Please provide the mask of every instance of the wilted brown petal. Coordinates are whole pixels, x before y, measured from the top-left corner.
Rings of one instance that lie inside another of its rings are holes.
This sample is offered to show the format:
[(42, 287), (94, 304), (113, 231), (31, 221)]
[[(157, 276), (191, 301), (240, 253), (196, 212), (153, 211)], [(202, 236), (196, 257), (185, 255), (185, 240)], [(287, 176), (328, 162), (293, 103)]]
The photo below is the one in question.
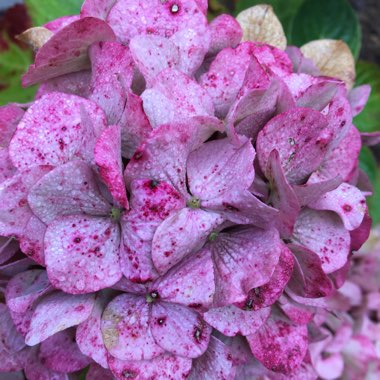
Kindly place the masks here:
[(23, 42), (30, 46), (34, 51), (36, 51), (40, 48), (50, 39), (53, 34), (54, 33), (44, 27), (34, 27), (26, 30), (24, 32), (17, 36), (18, 39)]

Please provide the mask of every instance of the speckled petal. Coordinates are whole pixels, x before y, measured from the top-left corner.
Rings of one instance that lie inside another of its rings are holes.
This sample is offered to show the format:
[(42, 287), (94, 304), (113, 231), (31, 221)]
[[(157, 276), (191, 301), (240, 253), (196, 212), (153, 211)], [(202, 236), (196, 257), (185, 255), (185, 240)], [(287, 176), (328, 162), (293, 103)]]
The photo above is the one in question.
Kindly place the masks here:
[(299, 243), (317, 254), (321, 260), (322, 268), (325, 273), (330, 273), (341, 268), (347, 262), (350, 246), (350, 237), (349, 233), (344, 227), (338, 215), (328, 211), (316, 211), (305, 208), (300, 213), (294, 229), (294, 242)]
[(371, 86), (369, 85), (362, 85), (353, 89), (349, 92), (348, 97), (351, 106), (352, 112), (352, 116), (355, 116), (362, 112), (367, 102), (371, 92)]
[(123, 166), (121, 156), (121, 128), (116, 125), (114, 126), (110, 126), (106, 129), (103, 132), (96, 143), (94, 153), (95, 161), (99, 169), (99, 174), (103, 181), (107, 186), (115, 200), (124, 208), (128, 209), (129, 207), (123, 175)]
[(20, 273), (11, 279), (8, 284), (6, 289), (5, 296), (7, 305), (13, 312), (22, 313), (26, 312), (28, 308), (32, 306), (33, 302), (40, 297), (53, 289), (50, 284), (45, 270), (35, 269)]
[(112, 286), (119, 281), (122, 275), (119, 263), (119, 254), (120, 234), (118, 225), (110, 219), (98, 217), (92, 217), (83, 215), (61, 216), (50, 224), (45, 235), (45, 258), (49, 279), (53, 286), (68, 293), (75, 294), (88, 293)]
[(152, 306), (152, 313), (150, 321), (150, 327), (153, 336), (158, 345), (169, 352), (182, 357), (191, 358), (195, 358), (201, 356), (207, 349), (211, 333), (211, 327), (203, 321), (199, 314), (186, 306), (167, 303), (165, 302), (159, 302)]
[(214, 304), (218, 306), (222, 306), (245, 300), (246, 296), (250, 289), (261, 286), (268, 282), (272, 275), (278, 262), (281, 252), (281, 243), (278, 233), (276, 229), (264, 230), (252, 227), (248, 227), (243, 229), (236, 229), (229, 232), (220, 233), (216, 240), (210, 244), (210, 248), (213, 255), (213, 259), (215, 267), (215, 272), (216, 292), (214, 300)]
[(200, 209), (193, 210), (189, 208), (185, 208), (170, 216), (162, 222), (155, 232), (152, 244), (152, 257), (154, 265), (159, 273), (163, 274), (189, 254), (200, 249), (205, 242), (208, 236), (217, 226), (221, 224), (224, 220), (219, 214), (205, 211)]
[(0, 147), (8, 147), (9, 143), (10, 142), (18, 124), (24, 114), (24, 110), (16, 106), (10, 105), (0, 106)]
[(1, 183), (10, 178), (16, 173), (16, 168), (14, 167), (12, 162), (10, 158), (8, 148), (1, 148), (0, 146), (0, 183)]
[(251, 350), (254, 355), (264, 366), (273, 371), (285, 374), (289, 374), (300, 366), (306, 353), (308, 346), (308, 335), (306, 326), (293, 326), (286, 322), (281, 320), (275, 320), (270, 318), (264, 326), (257, 332), (247, 337)]
[(58, 372), (70, 373), (81, 370), (89, 365), (91, 361), (91, 359), (81, 353), (75, 341), (75, 332), (72, 328), (67, 330), (62, 331), (50, 337), (41, 343), (39, 357), (45, 367)]
[(92, 294), (75, 296), (58, 292), (46, 296), (39, 302), (34, 311), (32, 316), (31, 321), (26, 338), (26, 343), (31, 346), (35, 345), (45, 340), (56, 333), (72, 326), (77, 325), (85, 320), (90, 316), (94, 303), (94, 297)]
[(89, 369), (86, 375), (86, 380), (114, 380), (114, 378), (111, 371), (100, 366), (95, 363), (92, 363), (89, 367)]
[(94, 174), (90, 166), (83, 162), (78, 161), (74, 161), (63, 165), (59, 166), (46, 175), (33, 186), (28, 196), (28, 201), (33, 212), (44, 222), (48, 224), (59, 216), (83, 213), (90, 215), (102, 215), (107, 216), (111, 210), (111, 206), (101, 194)]
[[(94, 103), (74, 95), (59, 93), (50, 93), (35, 102), (25, 113), (10, 144), (9, 150), (12, 161), (18, 169), (24, 169), (36, 165), (61, 165), (73, 159), (79, 159), (91, 161), (93, 153), (94, 140), (107, 125), (103, 111)], [(92, 126), (87, 126), (82, 120), (83, 111), (88, 113)]]
[(170, 302), (184, 305), (195, 308), (207, 307), (212, 303), (215, 290), (213, 261), (211, 259), (211, 254), (209, 250), (205, 249), (197, 253), (189, 256), (180, 263), (151, 285), (151, 288), (157, 291), (161, 299)]
[(49, 39), (37, 53), (34, 64), (30, 66), (28, 71), (23, 77), (22, 82), (24, 86), (27, 86), (48, 80), (68, 73), (80, 71), (89, 67), (88, 48), (95, 42), (100, 41), (115, 40), (115, 35), (110, 26), (102, 20), (91, 17), (80, 19), (71, 23), (62, 29)]
[(105, 20), (110, 11), (117, 0), (85, 0), (83, 3), (80, 14), (81, 18), (86, 17), (95, 17), (100, 19)]
[(327, 121), (325, 117), (320, 113), (311, 109), (294, 108), (272, 119), (258, 135), (257, 144), (257, 153), (261, 168), (266, 174), (269, 157), (273, 149), (277, 150), (280, 156), (280, 161), (286, 176), (290, 184), (302, 182), (309, 175), (320, 165), (326, 152), (332, 136), (326, 131)]
[[(121, 360), (146, 360), (155, 358), (165, 352), (155, 341), (151, 333), (149, 321), (151, 317), (150, 305), (146, 301), (145, 297), (128, 294), (124, 294), (117, 297), (108, 304), (102, 316), (101, 329), (105, 346), (109, 353), (114, 357)], [(109, 363), (111, 371), (113, 366)]]
[(263, 308), (257, 311), (247, 310), (243, 310), (235, 306), (231, 305), (219, 308), (211, 309), (204, 314), (204, 319), (213, 327), (222, 333), (227, 336), (235, 336), (238, 334), (245, 336), (255, 333), (266, 321), (270, 314), (270, 308)]
[(174, 380), (187, 378), (192, 366), (192, 360), (166, 353), (158, 357), (150, 360), (132, 361), (123, 361), (113, 357), (110, 354), (108, 360), (110, 369), (117, 380), (124, 380), (129, 377), (135, 380), (146, 380), (147, 378), (156, 379)]

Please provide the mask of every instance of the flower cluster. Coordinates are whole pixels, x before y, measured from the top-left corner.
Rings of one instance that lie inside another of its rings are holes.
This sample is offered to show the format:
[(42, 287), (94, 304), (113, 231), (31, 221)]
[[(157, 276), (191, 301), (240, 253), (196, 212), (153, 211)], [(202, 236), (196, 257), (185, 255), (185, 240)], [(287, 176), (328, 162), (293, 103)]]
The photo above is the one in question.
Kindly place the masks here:
[(362, 139), (351, 118), (363, 109), (369, 94), (368, 85), (349, 90), (351, 78), (331, 78), (296, 48), (275, 47), (259, 39), (247, 41), (239, 22), (225, 14), (207, 23), (207, 0), (85, 0), (80, 16), (64, 17), (23, 34), (37, 51), (35, 61), (23, 78), (24, 85), (41, 84), (34, 102), (26, 105), (13, 104), (0, 108), (0, 229), (1, 255), (0, 278), (5, 299), (0, 320), (0, 369), (15, 377), (22, 369), (29, 380), (62, 379), (90, 365), (87, 379), (247, 379), (265, 377), (273, 379), (314, 378), (323, 372), (323, 362), (334, 344), (327, 328), (339, 289), (344, 283), (349, 269), (351, 252), (359, 249), (368, 237), (370, 225), (365, 196), (371, 193), (365, 176), (357, 166)]

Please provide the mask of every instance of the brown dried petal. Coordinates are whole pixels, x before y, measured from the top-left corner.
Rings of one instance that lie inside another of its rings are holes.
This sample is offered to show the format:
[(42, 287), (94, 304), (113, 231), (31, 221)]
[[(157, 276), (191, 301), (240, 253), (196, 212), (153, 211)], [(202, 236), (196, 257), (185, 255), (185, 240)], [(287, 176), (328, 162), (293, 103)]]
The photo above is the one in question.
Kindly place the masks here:
[(17, 40), (18, 39), (23, 42), (30, 46), (34, 51), (36, 51), (40, 48), (50, 39), (53, 34), (54, 33), (44, 27), (35, 27), (25, 30), (24, 32), (17, 36)]

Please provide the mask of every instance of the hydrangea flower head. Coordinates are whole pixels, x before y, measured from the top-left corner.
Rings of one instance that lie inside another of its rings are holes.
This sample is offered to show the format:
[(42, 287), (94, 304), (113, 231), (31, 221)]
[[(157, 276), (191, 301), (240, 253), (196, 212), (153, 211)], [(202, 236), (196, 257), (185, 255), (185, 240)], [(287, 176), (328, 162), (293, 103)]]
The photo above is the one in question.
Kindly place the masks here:
[(362, 139), (351, 118), (362, 110), (370, 93), (367, 85), (352, 90), (354, 69), (344, 43), (334, 59), (342, 63), (340, 70), (319, 64), (320, 56), (338, 41), (317, 41), (300, 49), (288, 46), (280, 23), (269, 6), (252, 7), (235, 18), (223, 14), (208, 24), (206, 0), (86, 0), (79, 15), (54, 20), (39, 28), (26, 31), (22, 38), (36, 49), (35, 61), (23, 78), (24, 85), (40, 84), (36, 99), (28, 105), (13, 104), (0, 108), (0, 278), (5, 301), (0, 324), (2, 371), (17, 373), (23, 371), (28, 379), (66, 379), (89, 365), (87, 379), (181, 379), (316, 378), (323, 375), (323, 352), (330, 352), (337, 336), (318, 342), (331, 309), (342, 307), (338, 289), (345, 283), (353, 251), (358, 250), (367, 238), (371, 224), (366, 204), (365, 176), (357, 166)]

